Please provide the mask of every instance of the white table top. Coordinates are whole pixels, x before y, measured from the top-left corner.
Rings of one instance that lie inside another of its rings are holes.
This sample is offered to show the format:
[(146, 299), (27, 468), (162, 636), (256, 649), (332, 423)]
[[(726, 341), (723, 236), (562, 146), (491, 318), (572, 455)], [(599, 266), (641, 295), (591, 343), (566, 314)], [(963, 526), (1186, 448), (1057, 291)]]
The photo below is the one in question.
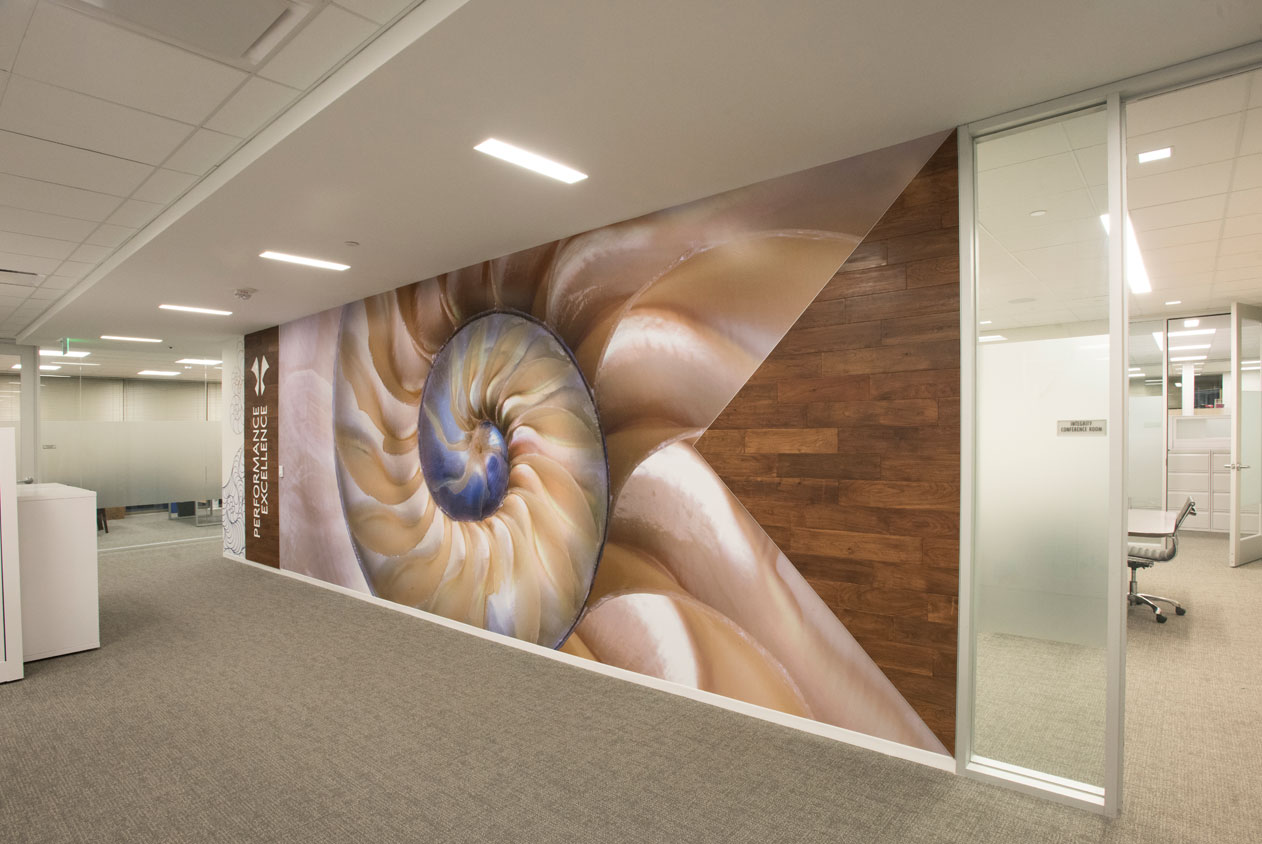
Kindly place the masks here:
[(1128, 534), (1132, 536), (1162, 537), (1172, 535), (1175, 530), (1175, 524), (1178, 513), (1174, 511), (1151, 510), (1145, 509), (1129, 509), (1128, 514)]

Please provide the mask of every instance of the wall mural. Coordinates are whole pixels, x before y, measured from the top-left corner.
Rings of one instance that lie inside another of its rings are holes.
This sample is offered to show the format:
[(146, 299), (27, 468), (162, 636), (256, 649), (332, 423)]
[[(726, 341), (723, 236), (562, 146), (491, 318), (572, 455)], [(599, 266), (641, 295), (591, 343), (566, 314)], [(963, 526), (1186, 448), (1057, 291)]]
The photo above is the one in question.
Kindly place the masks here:
[(695, 448), (695, 444), (940, 144), (939, 134), (578, 235), (423, 281), (281, 326), (278, 352), (280, 481), (278, 519), (280, 566), (427, 611), (579, 656), (936, 752), (947, 751)]

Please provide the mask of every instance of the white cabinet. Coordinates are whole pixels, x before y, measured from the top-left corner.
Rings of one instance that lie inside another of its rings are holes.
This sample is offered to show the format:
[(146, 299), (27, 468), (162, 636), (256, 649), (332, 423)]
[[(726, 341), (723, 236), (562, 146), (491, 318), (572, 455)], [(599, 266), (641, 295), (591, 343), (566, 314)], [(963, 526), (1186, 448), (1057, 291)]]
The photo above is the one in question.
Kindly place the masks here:
[[(1189, 516), (1184, 525), (1187, 529), (1199, 530), (1228, 531), (1230, 518), (1230, 471), (1224, 467), (1231, 462), (1229, 447), (1216, 443), (1213, 449), (1173, 451), (1168, 453), (1167, 509), (1177, 511), (1188, 495), (1195, 501), (1198, 512), (1197, 516)], [(1242, 513), (1243, 529), (1250, 534), (1257, 531), (1258, 515)]]
[(19, 547), (16, 502), (16, 472), (15, 433), (12, 428), (0, 428), (0, 683), (18, 680), (23, 677), (23, 658), (20, 573), (18, 555)]
[(17, 515), (19, 527), (19, 556), (21, 571), (21, 611), (24, 660), (30, 661), (99, 647), (99, 620), (96, 533), (96, 496), (94, 492), (60, 484), (19, 485), (17, 496)]

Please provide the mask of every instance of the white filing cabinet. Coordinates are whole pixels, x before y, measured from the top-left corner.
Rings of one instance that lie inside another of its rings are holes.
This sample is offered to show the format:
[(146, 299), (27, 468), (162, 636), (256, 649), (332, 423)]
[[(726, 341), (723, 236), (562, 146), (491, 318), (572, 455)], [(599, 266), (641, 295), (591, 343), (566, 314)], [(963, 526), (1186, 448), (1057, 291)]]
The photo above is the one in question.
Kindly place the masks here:
[[(1168, 456), (1168, 494), (1167, 509), (1178, 511), (1186, 496), (1191, 496), (1196, 503), (1198, 514), (1187, 518), (1185, 527), (1196, 530), (1228, 531), (1230, 527), (1230, 471), (1224, 467), (1231, 462), (1230, 450), (1213, 449), (1202, 451), (1171, 451)], [(1258, 527), (1258, 514), (1242, 514), (1243, 530), (1254, 534)]]
[(25, 662), (99, 647), (99, 622), (95, 492), (58, 484), (18, 486), (19, 557), (21, 578), (22, 636)]

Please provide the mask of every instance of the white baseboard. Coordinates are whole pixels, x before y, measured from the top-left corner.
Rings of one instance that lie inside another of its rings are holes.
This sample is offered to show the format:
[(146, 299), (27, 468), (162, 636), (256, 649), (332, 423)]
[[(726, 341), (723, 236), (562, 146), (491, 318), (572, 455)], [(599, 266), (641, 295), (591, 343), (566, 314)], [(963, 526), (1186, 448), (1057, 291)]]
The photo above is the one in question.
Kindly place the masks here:
[(701, 702), (763, 720), (951, 773), (957, 772), (954, 757), (902, 744), (807, 718), (793, 715), (614, 666), (608, 665), (506, 636), (383, 599), (299, 573), (260, 564), (225, 553), (225, 558), (267, 571), (276, 573), (496, 643), (597, 673)]

